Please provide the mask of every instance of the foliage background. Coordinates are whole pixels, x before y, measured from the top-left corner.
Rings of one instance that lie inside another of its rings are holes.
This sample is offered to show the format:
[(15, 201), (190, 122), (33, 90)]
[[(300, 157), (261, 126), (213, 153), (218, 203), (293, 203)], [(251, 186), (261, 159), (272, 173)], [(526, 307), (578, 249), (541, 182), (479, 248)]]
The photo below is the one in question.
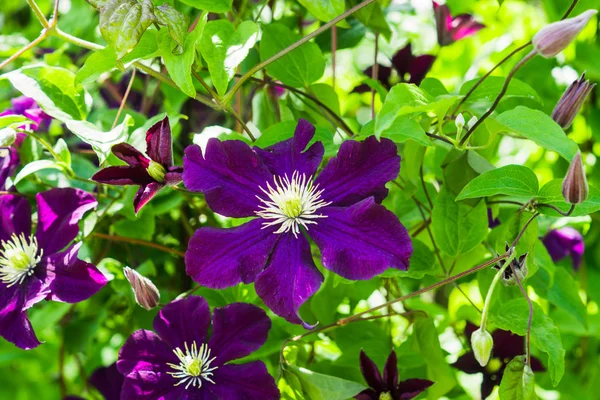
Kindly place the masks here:
[[(156, 311), (148, 312), (137, 306), (121, 271), (124, 266), (135, 267), (159, 286), (164, 304), (193, 286), (186, 274), (181, 256), (194, 229), (205, 224), (231, 226), (232, 222), (209, 211), (201, 196), (166, 189), (136, 217), (130, 204), (136, 188), (112, 188), (101, 192), (99, 211), (86, 219), (83, 227), (84, 245), (79, 256), (95, 262), (113, 279), (99, 294), (75, 306), (48, 302), (30, 311), (31, 321), (44, 345), (30, 351), (22, 351), (0, 340), (0, 398), (23, 399), (58, 399), (63, 381), (68, 393), (100, 397), (84, 380), (96, 367), (113, 363), (124, 340), (136, 329), (149, 328)], [(357, 357), (362, 347), (380, 366), (393, 347), (398, 351), (401, 379), (427, 376), (438, 383), (427, 393), (429, 398), (469, 399), (478, 397), (478, 377), (464, 374), (448, 366), (469, 348), (461, 333), (466, 319), (478, 321), (478, 314), (453, 284), (404, 303), (405, 309), (422, 310), (428, 317), (398, 317), (350, 324), (325, 334), (309, 336), (303, 344), (290, 346), (285, 357), (292, 365), (362, 383)], [(462, 84), (486, 72), (515, 47), (529, 40), (545, 23), (559, 19), (570, 4), (569, 0), (522, 1), (518, 0), (448, 0), (453, 15), (470, 12), (487, 26), (476, 35), (440, 49), (436, 42), (433, 14), (428, 0), (392, 3), (385, 13), (392, 32), (391, 41), (379, 39), (379, 61), (383, 63), (410, 40), (415, 53), (436, 54), (437, 59), (428, 77), (439, 79), (450, 93), (457, 93)], [(533, 243), (551, 228), (569, 224), (584, 233), (586, 250), (582, 267), (574, 272), (568, 259), (554, 266), (569, 287), (568, 296), (551, 299), (547, 294), (537, 292), (536, 300), (558, 327), (566, 353), (565, 374), (558, 387), (553, 387), (547, 372), (535, 376), (541, 399), (595, 399), (600, 389), (600, 312), (600, 214), (566, 219), (543, 216), (532, 239)], [(325, 325), (440, 280), (443, 276), (426, 231), (420, 230), (415, 244), (424, 274), (410, 278), (394, 272), (369, 281), (349, 282), (327, 273), (323, 287), (301, 310), (305, 319)], [(183, 148), (225, 128), (240, 131), (233, 118), (196, 102), (178, 90), (139, 73), (123, 114), (132, 115), (134, 123), (129, 132), (144, 132), (153, 120), (148, 117), (167, 112), (174, 130), (176, 163), (180, 165)], [(549, 114), (567, 85), (585, 70), (590, 81), (600, 82), (600, 45), (595, 17), (576, 41), (556, 59), (535, 58), (515, 76), (534, 90), (527, 95), (518, 92), (501, 102), (499, 112), (523, 105)], [(352, 89), (366, 77), (360, 72), (373, 63), (375, 34), (358, 23), (349, 47), (337, 52), (336, 88), (333, 92), (329, 32), (316, 39), (328, 63), (324, 75), (309, 89), (342, 116), (355, 133), (371, 119), (369, 94), (352, 93)], [(262, 131), (280, 121), (292, 121), (302, 116), (317, 124), (331, 156), (341, 141), (328, 121), (290, 93), (281, 98), (279, 116), (269, 102), (269, 92), (259, 85), (244, 86), (241, 112)], [(565, 174), (569, 162), (554, 153), (525, 140), (505, 136), (478, 153), (497, 167), (517, 163), (533, 168), (542, 185)], [(3, 0), (0, 12), (0, 58), (6, 58), (39, 35), (40, 25), (24, 0)], [(584, 152), (590, 186), (600, 187), (600, 112), (596, 89), (581, 113), (576, 117), (570, 136)], [(418, 181), (418, 166), (410, 156), (414, 143), (401, 144), (403, 176), (413, 188), (405, 191), (393, 186), (386, 204), (413, 234), (422, 224), (422, 217), (410, 196), (427, 201)], [(107, 131), (118, 113), (114, 104), (131, 78), (131, 72), (114, 71), (85, 86), (94, 102), (87, 120)], [(91, 52), (52, 36), (1, 72), (38, 62), (78, 71)], [(98, 30), (98, 14), (83, 0), (60, 1), (60, 29), (94, 43), (105, 43)], [(436, 193), (440, 182), (459, 185), (466, 178), (460, 162), (449, 168), (443, 164), (447, 152), (435, 147), (428, 148), (424, 160), (424, 174), (430, 193)], [(97, 170), (95, 155), (56, 120), (48, 129), (51, 142), (63, 136), (71, 148), (72, 168), (78, 176), (88, 178)], [(273, 375), (277, 375), (281, 342), (305, 331), (270, 313), (273, 325), (267, 344), (251, 358), (265, 361)], [(50, 186), (71, 186), (94, 191), (95, 185), (68, 177), (56, 170), (43, 170), (18, 186), (22, 193), (34, 193)], [(213, 307), (239, 301), (261, 304), (251, 284), (218, 291), (200, 289), (196, 293), (205, 297)], [(302, 14), (304, 36), (320, 24), (295, 1), (277, 1), (276, 19), (295, 29)], [(491, 269), (459, 281), (461, 289), (481, 308), (482, 294), (492, 277)], [(455, 265), (453, 273), (461, 272), (486, 259), (487, 247), (482, 244), (456, 258), (444, 256), (445, 265)], [(10, 99), (19, 95), (7, 79), (0, 79), (0, 110), (10, 107)], [(105, 240), (97, 234), (110, 234), (152, 242), (175, 251), (137, 245), (124, 241)], [(600, 7), (599, 0), (581, 0), (571, 15)], [(166, 1), (193, 19), (199, 11), (174, 0)], [(261, 138), (264, 145), (290, 133), (280, 128)], [(258, 61), (259, 55), (255, 47), (241, 66), (242, 73)], [(517, 56), (497, 70), (493, 75), (504, 77), (517, 60)], [(51, 0), (37, 2), (45, 15), (51, 15)], [(515, 209), (500, 208), (500, 219), (506, 223)], [(502, 287), (498, 299), (518, 297), (512, 290)], [(551, 263), (538, 242), (535, 256)], [(262, 4), (243, 1), (255, 13)], [(42, 153), (32, 145), (29, 156), (34, 159)], [(280, 385), (286, 396), (294, 397), (284, 381)], [(481, 98), (483, 110), (489, 103), (489, 98)], [(349, 36), (340, 37), (340, 48), (344, 45)], [(379, 96), (375, 108), (381, 109)]]

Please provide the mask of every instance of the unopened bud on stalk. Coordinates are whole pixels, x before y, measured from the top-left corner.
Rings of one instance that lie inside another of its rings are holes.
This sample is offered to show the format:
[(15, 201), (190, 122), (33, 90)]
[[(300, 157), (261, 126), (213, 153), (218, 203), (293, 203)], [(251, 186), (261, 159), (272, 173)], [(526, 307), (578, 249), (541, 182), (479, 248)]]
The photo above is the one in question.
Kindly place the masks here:
[(592, 17), (597, 14), (597, 10), (590, 9), (575, 17), (549, 24), (536, 33), (532, 41), (535, 51), (540, 55), (546, 58), (550, 58), (555, 56), (567, 47), (577, 36), (584, 28)]
[(579, 110), (587, 97), (595, 85), (596, 84), (591, 84), (589, 80), (585, 80), (585, 73), (583, 73), (579, 79), (570, 84), (556, 105), (552, 113), (552, 119), (564, 129), (568, 129), (572, 123)]
[(488, 363), (490, 359), (492, 351), (493, 345), (493, 339), (489, 332), (485, 329), (479, 328), (472, 334), (471, 339), (471, 345), (476, 359), (482, 367), (485, 367)]
[(571, 204), (578, 204), (583, 202), (587, 199), (589, 191), (582, 159), (581, 152), (578, 151), (571, 163), (567, 173), (563, 181), (562, 192), (565, 201)]
[(464, 117), (461, 112), (461, 114), (460, 115), (459, 113), (455, 119), (455, 124), (457, 128), (457, 130), (462, 130), (462, 129), (465, 125), (465, 121)]
[(477, 123), (478, 119), (476, 116), (474, 116), (468, 121), (467, 126), (468, 130), (471, 130), (476, 123)]
[(147, 278), (143, 276), (136, 271), (128, 267), (124, 267), (124, 272), (125, 276), (131, 285), (137, 304), (146, 309), (149, 310), (157, 306), (160, 299), (160, 293), (154, 284)]

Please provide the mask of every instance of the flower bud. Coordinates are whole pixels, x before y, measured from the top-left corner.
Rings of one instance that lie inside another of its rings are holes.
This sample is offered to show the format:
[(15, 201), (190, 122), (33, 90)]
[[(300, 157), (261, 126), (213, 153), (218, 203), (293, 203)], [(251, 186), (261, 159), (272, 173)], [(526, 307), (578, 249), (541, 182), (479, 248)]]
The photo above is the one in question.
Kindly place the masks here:
[(465, 125), (465, 121), (464, 117), (461, 112), (461, 114), (458, 114), (456, 118), (455, 119), (455, 124), (457, 128), (458, 131), (461, 131)]
[(483, 330), (479, 328), (472, 334), (471, 339), (471, 344), (475, 357), (481, 366), (484, 367), (488, 364), (491, 356), (493, 345), (493, 338), (487, 330)]
[(567, 173), (563, 181), (562, 192), (565, 201), (571, 204), (578, 204), (584, 202), (588, 196), (588, 186), (585, 173), (584, 166), (583, 167), (581, 152), (578, 151), (571, 163)]
[(564, 93), (556, 105), (552, 113), (552, 119), (564, 129), (569, 128), (573, 120), (587, 97), (595, 85), (596, 84), (591, 84), (589, 80), (585, 80), (585, 73), (583, 73), (580, 78), (572, 83), (571, 84)]
[(164, 167), (164, 166), (157, 162), (151, 160), (147, 168), (147, 171), (149, 175), (159, 183), (163, 183), (165, 177), (166, 171)]
[(550, 58), (555, 56), (567, 47), (584, 28), (592, 17), (597, 13), (597, 10), (590, 9), (575, 17), (549, 24), (536, 33), (532, 41), (535, 51), (540, 55), (546, 58)]
[(128, 267), (124, 267), (124, 275), (131, 285), (135, 297), (136, 303), (147, 310), (150, 310), (158, 305), (160, 298), (160, 294), (158, 290), (151, 280), (143, 276), (136, 271)]
[(7, 147), (12, 145), (15, 141), (17, 136), (17, 132), (13, 129), (9, 127), (2, 129), (0, 129), (0, 147)]
[[(514, 286), (518, 284), (515, 278), (514, 274), (516, 274), (516, 278), (518, 278), (519, 282), (523, 282), (526, 278), (528, 274), (527, 260), (528, 252), (519, 257), (515, 257), (511, 262), (511, 265), (506, 268), (503, 273), (502, 281), (505, 286)], [(501, 260), (498, 264), (493, 267), (499, 270), (504, 266), (504, 260)], [(505, 247), (507, 252), (509, 249), (508, 242)]]
[(474, 116), (468, 121), (467, 126), (467, 127), (470, 131), (477, 122), (478, 120), (479, 119), (475, 116)]

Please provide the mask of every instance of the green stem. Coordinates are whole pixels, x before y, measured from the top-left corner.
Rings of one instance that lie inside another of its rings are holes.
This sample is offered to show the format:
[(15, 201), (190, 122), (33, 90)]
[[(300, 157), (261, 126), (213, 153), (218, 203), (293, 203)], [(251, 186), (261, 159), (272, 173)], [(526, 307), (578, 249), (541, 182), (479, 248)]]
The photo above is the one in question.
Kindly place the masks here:
[(531, 367), (530, 343), (530, 338), (532, 322), (534, 311), (533, 303), (532, 302), (521, 282), (516, 272), (514, 267), (511, 265), (512, 272), (515, 279), (519, 287), (519, 288), (527, 302), (529, 307), (529, 311), (527, 328), (526, 337), (526, 364)]
[(349, 9), (340, 15), (286, 48), (262, 62), (253, 67), (237, 81), (230, 91), (223, 97), (223, 101), (226, 105), (229, 103), (239, 88), (253, 75), (275, 61), (291, 52), (325, 31), (352, 14), (374, 2), (376, 0), (367, 0)]
[(34, 13), (36, 17), (44, 28), (46, 29), (49, 27), (49, 23), (45, 16), (37, 5), (34, 0), (26, 0), (29, 5)]
[(503, 265), (494, 277), (488, 290), (485, 301), (482, 313), (481, 326), (482, 331), (486, 330), (487, 321), (492, 297), (494, 291), (497, 284), (503, 275), (505, 270), (509, 266), (516, 256), (516, 252), (514, 248), (509, 249), (510, 256), (505, 260)]

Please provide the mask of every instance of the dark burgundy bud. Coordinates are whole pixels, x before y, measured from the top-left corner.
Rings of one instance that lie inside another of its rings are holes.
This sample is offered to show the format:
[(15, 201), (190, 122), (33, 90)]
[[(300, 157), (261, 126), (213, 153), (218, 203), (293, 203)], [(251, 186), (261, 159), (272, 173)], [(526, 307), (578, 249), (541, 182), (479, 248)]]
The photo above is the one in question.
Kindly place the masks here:
[(571, 125), (575, 117), (579, 111), (585, 100), (595, 85), (588, 80), (585, 80), (585, 73), (583, 73), (579, 79), (570, 84), (556, 105), (552, 113), (552, 119), (564, 129), (568, 129)]
[(583, 202), (587, 199), (589, 190), (582, 160), (581, 152), (578, 151), (571, 163), (563, 182), (562, 189), (562, 193), (565, 201), (571, 204), (578, 204)]

